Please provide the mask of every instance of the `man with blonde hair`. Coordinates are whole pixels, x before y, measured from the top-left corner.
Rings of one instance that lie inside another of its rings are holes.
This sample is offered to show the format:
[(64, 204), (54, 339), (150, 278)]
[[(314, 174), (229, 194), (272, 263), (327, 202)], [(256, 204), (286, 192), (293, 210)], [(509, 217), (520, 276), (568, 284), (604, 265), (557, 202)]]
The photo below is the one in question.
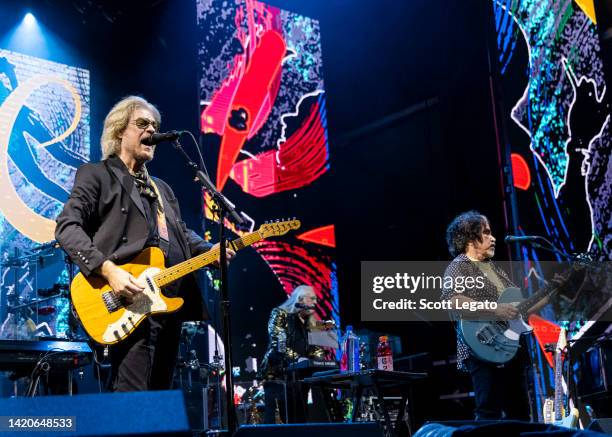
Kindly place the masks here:
[[(98, 275), (106, 279), (113, 291), (128, 301), (144, 290), (134, 277), (116, 265), (128, 262), (147, 247), (158, 247), (164, 252), (167, 268), (211, 249), (211, 245), (186, 226), (182, 219), (177, 199), (169, 186), (163, 181), (148, 174), (146, 163), (154, 158), (155, 146), (143, 144), (159, 129), (161, 119), (159, 111), (142, 97), (130, 96), (118, 101), (105, 118), (101, 142), (104, 161), (85, 164), (78, 169), (70, 197), (57, 219), (56, 239), (86, 277)], [(168, 296), (180, 295), (186, 302), (177, 314), (158, 315), (148, 318), (126, 339), (111, 347), (112, 375), (112, 391), (158, 390), (171, 388), (182, 320), (207, 320), (208, 314), (193, 273), (166, 287), (163, 293)], [(234, 253), (228, 250), (229, 258)]]

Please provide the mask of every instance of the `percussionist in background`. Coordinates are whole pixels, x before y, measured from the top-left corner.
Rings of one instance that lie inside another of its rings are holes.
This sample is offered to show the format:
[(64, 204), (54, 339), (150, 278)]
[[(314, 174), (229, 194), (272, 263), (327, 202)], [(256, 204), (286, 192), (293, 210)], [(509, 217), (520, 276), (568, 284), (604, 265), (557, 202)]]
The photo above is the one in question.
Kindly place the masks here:
[[(264, 380), (265, 406), (264, 423), (275, 423), (275, 415), (277, 408), (283, 421), (285, 417), (285, 378), (288, 365), (303, 359), (325, 359), (326, 353), (324, 348), (308, 344), (308, 333), (314, 330), (329, 327), (329, 322), (317, 321), (314, 316), (317, 298), (312, 286), (301, 285), (296, 287), (285, 302), (272, 310), (268, 324), (269, 343), (267, 351), (262, 361), (260, 378)], [(301, 422), (305, 420), (306, 393), (302, 393), (298, 386), (288, 384), (286, 391), (288, 403), (297, 404), (294, 408), (289, 408), (289, 422)]]

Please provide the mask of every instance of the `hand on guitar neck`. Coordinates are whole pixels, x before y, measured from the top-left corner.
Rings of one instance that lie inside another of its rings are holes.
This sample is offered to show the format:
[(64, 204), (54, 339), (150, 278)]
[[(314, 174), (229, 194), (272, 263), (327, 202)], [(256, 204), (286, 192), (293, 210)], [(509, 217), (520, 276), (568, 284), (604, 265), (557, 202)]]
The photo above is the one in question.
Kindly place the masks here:
[[(226, 259), (228, 264), (231, 259), (235, 256), (236, 252), (232, 249), (230, 247), (228, 242), (226, 249)], [(216, 244), (212, 246), (211, 251), (218, 250), (221, 244), (217, 243)], [(219, 259), (213, 263), (213, 266), (218, 267), (220, 259)]]

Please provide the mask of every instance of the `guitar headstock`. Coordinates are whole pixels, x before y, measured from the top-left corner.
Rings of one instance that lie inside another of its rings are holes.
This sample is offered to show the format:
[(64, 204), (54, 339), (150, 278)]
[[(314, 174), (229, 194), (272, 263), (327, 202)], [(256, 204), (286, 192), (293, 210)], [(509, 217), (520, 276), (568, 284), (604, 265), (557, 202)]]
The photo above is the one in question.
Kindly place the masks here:
[(562, 328), (559, 333), (559, 336), (556, 349), (557, 352), (563, 352), (567, 345), (567, 340), (566, 333), (565, 329)]
[(273, 236), (280, 236), (285, 234), (292, 230), (300, 229), (301, 224), (300, 220), (294, 219), (292, 220), (285, 220), (281, 221), (271, 222), (261, 225), (258, 231), (261, 234), (262, 238), (267, 238)]

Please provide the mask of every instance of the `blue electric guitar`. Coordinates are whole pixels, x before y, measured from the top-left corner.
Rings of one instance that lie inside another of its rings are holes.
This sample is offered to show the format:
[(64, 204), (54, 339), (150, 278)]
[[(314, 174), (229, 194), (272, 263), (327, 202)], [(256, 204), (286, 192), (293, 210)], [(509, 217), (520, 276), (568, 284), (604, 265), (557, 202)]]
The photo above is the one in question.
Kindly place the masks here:
[(507, 362), (515, 356), (519, 347), (519, 342), (521, 335), (531, 332), (533, 328), (526, 323), (524, 318), (530, 309), (541, 300), (557, 291), (557, 284), (550, 284), (524, 300), (520, 288), (511, 287), (503, 291), (498, 300), (498, 304), (513, 304), (521, 314), (518, 318), (506, 321), (501, 320), (497, 321), (468, 320), (463, 318), (460, 322), (460, 330), (464, 340), (476, 357), (484, 361), (501, 364)]

